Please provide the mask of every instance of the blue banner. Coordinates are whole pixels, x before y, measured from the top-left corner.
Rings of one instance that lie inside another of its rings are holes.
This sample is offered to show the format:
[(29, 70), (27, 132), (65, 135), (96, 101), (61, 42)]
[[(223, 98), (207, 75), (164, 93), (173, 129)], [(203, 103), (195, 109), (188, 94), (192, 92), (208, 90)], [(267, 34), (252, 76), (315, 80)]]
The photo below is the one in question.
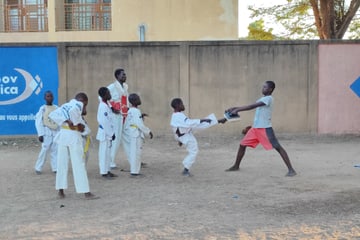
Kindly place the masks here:
[(44, 93), (48, 90), (52, 91), (54, 96), (54, 104), (57, 105), (58, 97), (58, 74), (57, 51), (57, 47), (0, 47), (0, 135), (31, 135), (36, 134), (35, 123), (35, 116), (41, 106), (45, 104)]

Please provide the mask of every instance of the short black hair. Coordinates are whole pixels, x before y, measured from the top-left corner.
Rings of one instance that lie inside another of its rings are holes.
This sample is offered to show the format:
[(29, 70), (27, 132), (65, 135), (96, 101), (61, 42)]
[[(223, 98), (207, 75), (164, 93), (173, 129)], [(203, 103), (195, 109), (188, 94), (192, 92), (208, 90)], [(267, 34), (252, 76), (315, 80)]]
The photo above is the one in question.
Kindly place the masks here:
[(129, 102), (133, 105), (136, 105), (136, 101), (141, 98), (139, 96), (139, 95), (135, 93), (130, 93), (132, 94), (129, 94), (128, 98)]
[(265, 82), (268, 86), (274, 90), (275, 88), (275, 83), (272, 81), (269, 80)]
[(120, 73), (124, 71), (124, 69), (120, 68), (118, 69), (116, 69), (114, 73), (115, 78), (117, 78), (117, 77)]
[(107, 91), (110, 91), (105, 87), (100, 87), (98, 91), (99, 96), (102, 98), (104, 97)]
[(81, 100), (86, 101), (88, 101), (88, 98), (86, 94), (87, 93), (81, 92), (79, 94), (78, 92), (75, 96), (75, 99), (79, 101)]
[(173, 99), (172, 99), (171, 103), (171, 107), (175, 109), (176, 108), (182, 103), (182, 99), (180, 98), (175, 98)]
[(48, 94), (52, 94), (53, 95), (52, 91), (51, 90), (47, 90), (46, 92), (45, 90), (44, 96), (46, 96)]

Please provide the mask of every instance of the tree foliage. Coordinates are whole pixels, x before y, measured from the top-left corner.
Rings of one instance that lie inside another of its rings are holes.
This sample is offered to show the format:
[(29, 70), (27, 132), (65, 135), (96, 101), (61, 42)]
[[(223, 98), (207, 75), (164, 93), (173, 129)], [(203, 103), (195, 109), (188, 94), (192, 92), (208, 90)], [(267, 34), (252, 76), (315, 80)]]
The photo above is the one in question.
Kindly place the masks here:
[[(287, 0), (286, 4), (272, 6), (265, 8), (257, 8), (253, 6), (248, 7), (251, 12), (251, 18), (256, 20), (249, 25), (249, 39), (254, 37), (253, 31), (253, 23), (257, 27), (262, 20), (262, 26), (256, 30), (263, 29), (264, 33), (272, 32), (273, 29), (264, 26), (272, 24), (280, 25), (281, 29), (275, 38), (279, 39), (343, 39), (346, 33), (350, 39), (360, 38), (360, 32), (359, 28), (360, 24), (359, 12), (360, 0)], [(256, 36), (261, 37), (261, 33), (257, 32)]]
[(261, 19), (251, 23), (248, 28), (249, 32), (249, 34), (247, 38), (249, 40), (259, 40), (257, 39), (266, 40), (274, 40), (275, 38), (275, 37), (272, 33), (273, 28), (272, 30), (271, 28), (266, 30), (264, 27), (264, 20)]

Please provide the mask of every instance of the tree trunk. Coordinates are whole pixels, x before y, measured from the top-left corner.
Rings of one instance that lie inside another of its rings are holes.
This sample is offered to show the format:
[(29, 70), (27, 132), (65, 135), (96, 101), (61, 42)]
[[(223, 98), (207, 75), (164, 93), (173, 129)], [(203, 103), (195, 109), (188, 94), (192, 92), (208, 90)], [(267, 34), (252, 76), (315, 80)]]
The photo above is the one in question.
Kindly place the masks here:
[(315, 23), (318, 33), (320, 39), (326, 39), (324, 35), (322, 30), (323, 28), (323, 24), (320, 13), (318, 5), (318, 0), (310, 0), (310, 3), (312, 7), (314, 15)]
[(360, 6), (360, 0), (352, 0), (349, 8), (345, 15), (345, 16), (340, 26), (339, 25), (335, 34), (335, 38), (338, 39), (342, 39), (351, 22), (356, 14)]
[(336, 16), (335, 11), (334, 0), (309, 0), (313, 10), (315, 21), (315, 23), (318, 33), (320, 39), (342, 39), (345, 33), (354, 17), (360, 6), (360, 0), (351, 0), (350, 6), (345, 15), (338, 23), (336, 20)]

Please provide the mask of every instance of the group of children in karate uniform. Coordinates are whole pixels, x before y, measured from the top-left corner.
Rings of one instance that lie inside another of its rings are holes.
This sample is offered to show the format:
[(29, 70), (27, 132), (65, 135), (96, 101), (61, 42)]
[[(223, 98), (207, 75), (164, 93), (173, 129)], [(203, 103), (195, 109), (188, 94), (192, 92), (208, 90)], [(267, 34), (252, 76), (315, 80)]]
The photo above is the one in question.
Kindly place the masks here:
[[(76, 192), (85, 194), (85, 199), (92, 199), (99, 198), (90, 192), (86, 169), (86, 164), (88, 156), (89, 140), (91, 132), (83, 117), (86, 113), (87, 97), (85, 93), (78, 93), (75, 98), (59, 107), (53, 104), (53, 95), (49, 90), (45, 94), (46, 104), (40, 107), (39, 111), (36, 116), (35, 124), (42, 147), (37, 161), (35, 165), (35, 172), (40, 175), (44, 164), (47, 151), (51, 151), (51, 164), (53, 172), (56, 173), (56, 188), (59, 192), (58, 194), (61, 198), (65, 197), (64, 191), (67, 187), (67, 181), (68, 163), (70, 157), (73, 170), (74, 180)], [(142, 104), (139, 95), (133, 93), (128, 96), (128, 110), (126, 115), (123, 113), (125, 120), (123, 124), (122, 139), (122, 144), (130, 166), (130, 175), (135, 176), (140, 175), (141, 163), (141, 152), (143, 140), (146, 134), (152, 140), (153, 134), (149, 128), (144, 125), (143, 117), (147, 114), (142, 114), (138, 106)], [(107, 179), (111, 179), (118, 176), (111, 172), (111, 147), (112, 143), (116, 138), (114, 122), (114, 112), (113, 105), (110, 104), (111, 96), (109, 89), (105, 87), (101, 87), (98, 91), (99, 97), (99, 103), (97, 115), (97, 120), (99, 124), (96, 138), (99, 142), (99, 149), (98, 153), (99, 165), (99, 169), (101, 176)], [(183, 176), (190, 176), (189, 170), (195, 160), (198, 150), (197, 142), (193, 134), (193, 129), (200, 128), (206, 128), (214, 125), (219, 122), (224, 123), (219, 120), (209, 118), (203, 119), (189, 119), (182, 113), (185, 109), (181, 99), (176, 98), (170, 103), (174, 110), (170, 124), (173, 130), (175, 138), (181, 145), (185, 145), (188, 153), (183, 162), (184, 169)]]

